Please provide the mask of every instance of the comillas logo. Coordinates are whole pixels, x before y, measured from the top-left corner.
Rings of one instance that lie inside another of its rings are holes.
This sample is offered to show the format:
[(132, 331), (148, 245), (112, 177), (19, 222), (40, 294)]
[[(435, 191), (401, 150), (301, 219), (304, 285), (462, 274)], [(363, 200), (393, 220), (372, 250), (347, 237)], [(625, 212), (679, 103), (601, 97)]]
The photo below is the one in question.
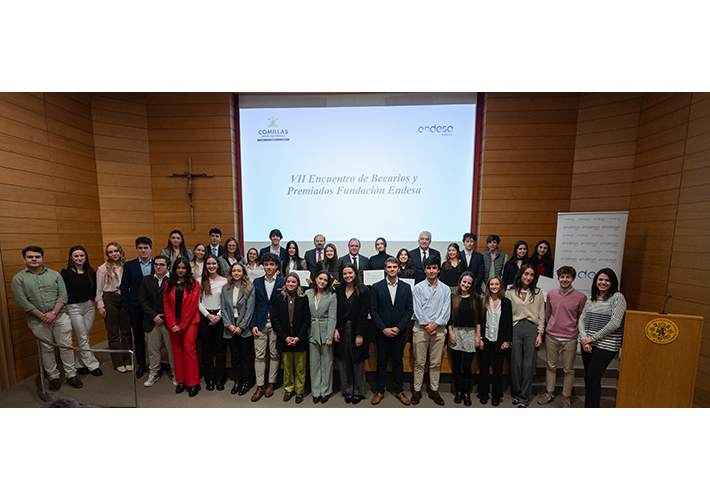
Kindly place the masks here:
[(258, 130), (257, 133), (261, 137), (257, 139), (258, 142), (267, 141), (289, 141), (288, 135), (289, 133), (288, 129), (279, 127), (277, 117), (269, 117), (267, 120), (267, 128)]
[(450, 125), (429, 125), (425, 126), (419, 126), (417, 130), (420, 134), (427, 133), (438, 133), (442, 135), (453, 135), (454, 127)]

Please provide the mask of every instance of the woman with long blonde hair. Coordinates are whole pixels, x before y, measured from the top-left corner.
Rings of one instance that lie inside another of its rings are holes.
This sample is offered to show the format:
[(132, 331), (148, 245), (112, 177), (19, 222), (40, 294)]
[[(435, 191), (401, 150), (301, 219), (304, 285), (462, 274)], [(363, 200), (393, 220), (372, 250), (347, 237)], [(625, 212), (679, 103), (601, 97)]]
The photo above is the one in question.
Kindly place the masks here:
[[(105, 255), (105, 262), (96, 270), (96, 296), (95, 300), (98, 311), (105, 321), (107, 332), (109, 349), (117, 349), (130, 350), (132, 345), (130, 321), (127, 311), (121, 306), (119, 290), (125, 261), (125, 253), (120, 244), (112, 242), (106, 246)], [(119, 372), (124, 373), (133, 369), (130, 353), (111, 353), (112, 366)]]
[(248, 275), (246, 267), (240, 263), (234, 263), (229, 270), (227, 281), (221, 292), (221, 315), (224, 327), (223, 334), (229, 348), (231, 357), (232, 375), (234, 382), (231, 394), (245, 395), (255, 383), (255, 373), (253, 360), (254, 346), (254, 338), (250, 326), (255, 307), (255, 297), (254, 288)]

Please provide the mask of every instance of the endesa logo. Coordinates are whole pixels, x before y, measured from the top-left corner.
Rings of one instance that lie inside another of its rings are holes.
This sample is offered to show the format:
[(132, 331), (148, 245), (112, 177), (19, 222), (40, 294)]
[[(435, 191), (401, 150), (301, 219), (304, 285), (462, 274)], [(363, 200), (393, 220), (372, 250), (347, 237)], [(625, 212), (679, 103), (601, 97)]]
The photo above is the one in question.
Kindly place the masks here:
[(450, 125), (428, 125), (426, 126), (419, 126), (417, 130), (420, 133), (438, 133), (442, 135), (453, 135), (454, 127)]

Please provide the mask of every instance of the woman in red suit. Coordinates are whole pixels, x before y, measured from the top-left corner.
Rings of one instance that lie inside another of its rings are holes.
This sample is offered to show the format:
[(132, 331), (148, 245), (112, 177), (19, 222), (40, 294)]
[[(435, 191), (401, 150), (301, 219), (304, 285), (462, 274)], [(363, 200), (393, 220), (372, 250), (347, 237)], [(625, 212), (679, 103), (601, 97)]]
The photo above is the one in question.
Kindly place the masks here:
[(195, 345), (200, 319), (199, 308), (199, 286), (193, 278), (189, 261), (183, 257), (178, 257), (175, 261), (163, 296), (165, 321), (170, 335), (175, 362), (175, 380), (178, 384), (176, 388), (176, 393), (181, 393), (189, 387), (189, 396), (193, 397), (197, 395), (200, 389), (200, 376)]

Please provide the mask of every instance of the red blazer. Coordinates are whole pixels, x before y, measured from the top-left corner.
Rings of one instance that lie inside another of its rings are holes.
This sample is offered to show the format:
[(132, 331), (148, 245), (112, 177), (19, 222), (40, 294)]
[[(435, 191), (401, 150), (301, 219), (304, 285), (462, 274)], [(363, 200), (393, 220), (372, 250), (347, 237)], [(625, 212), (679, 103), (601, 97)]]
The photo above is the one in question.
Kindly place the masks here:
[(199, 305), (199, 283), (195, 281), (191, 291), (189, 293), (186, 289), (183, 295), (182, 309), (181, 313), (182, 317), (179, 323), (175, 317), (175, 287), (167, 293), (167, 281), (165, 282), (166, 290), (163, 295), (165, 321), (166, 325), (169, 330), (174, 326), (179, 326), (182, 330), (186, 330), (192, 325), (200, 322)]

